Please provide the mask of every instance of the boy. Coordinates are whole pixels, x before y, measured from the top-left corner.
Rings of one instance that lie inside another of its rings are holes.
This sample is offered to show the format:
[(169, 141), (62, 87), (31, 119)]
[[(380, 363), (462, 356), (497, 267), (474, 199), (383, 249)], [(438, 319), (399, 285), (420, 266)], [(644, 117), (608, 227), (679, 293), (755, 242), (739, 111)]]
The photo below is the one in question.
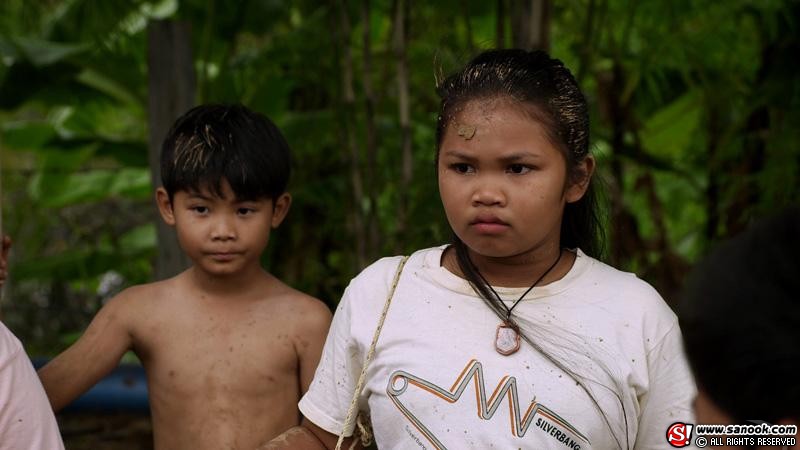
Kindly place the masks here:
[(126, 351), (134, 350), (147, 372), (155, 449), (247, 449), (299, 423), (298, 401), (312, 379), (332, 315), (323, 303), (291, 288), (260, 268), (260, 258), (272, 230), (284, 220), (292, 199), (285, 189), (290, 171), (288, 146), (275, 124), (241, 106), (198, 106), (177, 120), (163, 143), (161, 159), (162, 186), (155, 193), (162, 220), (176, 229), (180, 245), (192, 262), (191, 267), (174, 278), (127, 289), (105, 304), (79, 340), (38, 372), (54, 410), (58, 411), (111, 371)]

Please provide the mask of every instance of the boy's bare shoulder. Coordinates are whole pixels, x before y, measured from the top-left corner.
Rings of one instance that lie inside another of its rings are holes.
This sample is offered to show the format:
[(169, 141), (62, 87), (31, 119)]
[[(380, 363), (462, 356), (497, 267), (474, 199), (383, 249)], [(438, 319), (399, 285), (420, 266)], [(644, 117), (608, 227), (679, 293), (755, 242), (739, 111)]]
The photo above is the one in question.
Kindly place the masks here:
[(175, 278), (167, 280), (131, 286), (123, 290), (109, 300), (103, 308), (111, 312), (120, 311), (124, 311), (125, 313), (148, 312), (153, 308), (163, 304), (162, 300), (166, 297), (174, 296), (179, 290), (178, 283)]
[(332, 314), (328, 306), (323, 302), (316, 298), (291, 287), (274, 277), (276, 285), (273, 296), (268, 303), (276, 306), (287, 319), (294, 321), (296, 325), (303, 326), (323, 326), (327, 329), (332, 317)]

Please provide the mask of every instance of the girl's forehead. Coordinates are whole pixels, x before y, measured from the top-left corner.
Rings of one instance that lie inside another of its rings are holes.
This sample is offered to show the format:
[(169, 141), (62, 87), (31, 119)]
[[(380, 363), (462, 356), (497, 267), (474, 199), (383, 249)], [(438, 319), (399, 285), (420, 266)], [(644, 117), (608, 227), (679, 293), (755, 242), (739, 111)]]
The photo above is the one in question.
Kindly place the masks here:
[(520, 118), (531, 121), (538, 124), (538, 122), (531, 113), (533, 106), (509, 97), (491, 97), (491, 98), (471, 100), (456, 108), (453, 112), (447, 125), (449, 127), (455, 124), (457, 126), (468, 123), (473, 126), (477, 126), (481, 123), (487, 123), (498, 119), (511, 117), (515, 118)]
[(504, 136), (494, 134), (502, 131), (503, 134), (531, 133), (543, 136), (547, 136), (547, 126), (527, 110), (522, 105), (503, 101), (499, 102), (488, 102), (468, 104), (451, 116), (446, 125), (445, 136), (453, 137), (457, 136), (464, 140), (469, 141), (475, 138), (480, 138), (489, 134), (496, 138)]

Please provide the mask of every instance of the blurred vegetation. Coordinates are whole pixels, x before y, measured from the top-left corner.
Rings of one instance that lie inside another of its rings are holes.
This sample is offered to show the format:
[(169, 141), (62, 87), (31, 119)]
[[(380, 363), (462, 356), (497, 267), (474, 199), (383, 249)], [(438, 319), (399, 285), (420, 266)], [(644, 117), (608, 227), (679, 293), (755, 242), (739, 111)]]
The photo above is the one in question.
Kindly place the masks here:
[[(295, 200), (288, 220), (275, 234), (264, 261), (271, 271), (291, 284), (334, 305), (352, 275), (375, 258), (448, 242), (450, 235), (438, 198), (432, 162), (436, 114), (435, 74), (453, 72), (479, 50), (522, 42), (518, 0), (413, 2), (409, 0), (312, 1), (264, 0), (240, 1), (4, 0), (0, 9), (0, 151), (3, 231), (14, 238), (9, 282), (2, 303), (2, 318), (34, 353), (55, 354), (77, 335), (104, 301), (124, 286), (150, 281), (158, 251), (148, 157), (147, 27), (157, 20), (189, 22), (197, 85), (196, 102), (241, 102), (271, 117), (283, 130), (293, 150), (295, 163), (290, 188)], [(539, 42), (573, 69), (590, 101), (593, 141), (607, 197), (607, 261), (639, 273), (671, 300), (690, 265), (717, 240), (738, 232), (753, 220), (800, 199), (800, 76), (800, 2), (788, 0), (736, 0), (721, 2), (649, 0), (568, 0), (550, 3), (539, 23), (546, 34)], [(408, 120), (402, 119), (406, 92)]]

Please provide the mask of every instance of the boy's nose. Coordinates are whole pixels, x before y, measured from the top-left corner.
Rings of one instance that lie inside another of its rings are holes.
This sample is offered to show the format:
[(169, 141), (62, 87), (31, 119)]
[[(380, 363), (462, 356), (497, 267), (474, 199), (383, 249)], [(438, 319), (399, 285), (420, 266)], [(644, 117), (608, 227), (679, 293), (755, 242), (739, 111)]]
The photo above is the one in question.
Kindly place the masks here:
[(222, 219), (215, 221), (214, 225), (211, 231), (211, 236), (212, 240), (231, 240), (236, 238), (236, 234), (235, 227), (230, 219)]

